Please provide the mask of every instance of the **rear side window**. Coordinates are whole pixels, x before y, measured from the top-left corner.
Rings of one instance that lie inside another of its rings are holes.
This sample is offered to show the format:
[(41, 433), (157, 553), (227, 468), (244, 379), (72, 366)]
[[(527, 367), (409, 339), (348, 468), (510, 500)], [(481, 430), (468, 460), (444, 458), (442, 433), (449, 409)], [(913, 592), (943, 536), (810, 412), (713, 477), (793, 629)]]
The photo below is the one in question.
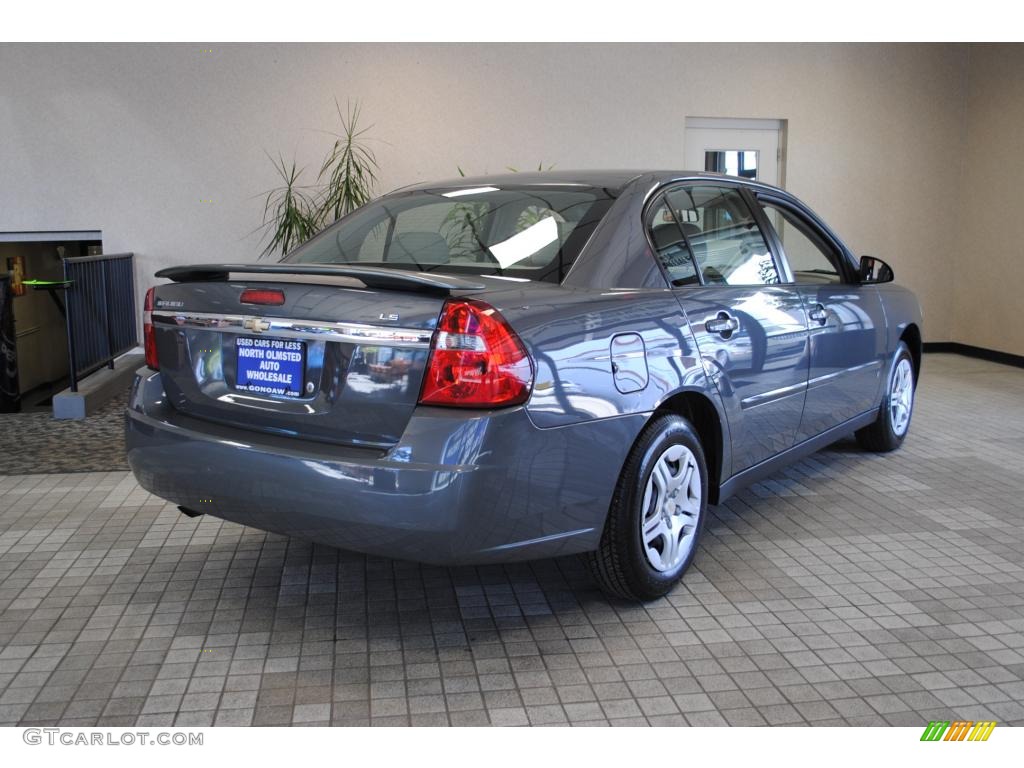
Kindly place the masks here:
[(577, 185), (539, 185), (532, 187), (486, 187), (428, 190), (395, 194), (373, 201), (335, 224), (288, 255), (284, 261), (294, 263), (325, 263), (375, 265), (430, 272), (493, 274), (560, 281), (614, 199), (607, 190)]
[(670, 189), (664, 195), (672, 214), (682, 229), (703, 283), (707, 285), (745, 285), (776, 284), (780, 282), (780, 275), (762, 232), (759, 228), (745, 199), (737, 188), (709, 185), (695, 185)]
[(668, 274), (672, 284), (678, 286), (699, 284), (696, 267), (682, 227), (663, 195), (658, 197), (649, 210), (647, 222), (648, 231), (658, 257)]

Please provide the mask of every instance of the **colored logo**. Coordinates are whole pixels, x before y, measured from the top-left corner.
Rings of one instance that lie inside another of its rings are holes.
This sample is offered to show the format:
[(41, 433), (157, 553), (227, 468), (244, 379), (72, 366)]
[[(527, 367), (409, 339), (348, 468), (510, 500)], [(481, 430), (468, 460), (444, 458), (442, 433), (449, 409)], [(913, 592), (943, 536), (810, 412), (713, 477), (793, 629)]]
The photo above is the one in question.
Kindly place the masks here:
[(930, 721), (919, 740), (923, 741), (987, 741), (997, 724), (995, 721)]

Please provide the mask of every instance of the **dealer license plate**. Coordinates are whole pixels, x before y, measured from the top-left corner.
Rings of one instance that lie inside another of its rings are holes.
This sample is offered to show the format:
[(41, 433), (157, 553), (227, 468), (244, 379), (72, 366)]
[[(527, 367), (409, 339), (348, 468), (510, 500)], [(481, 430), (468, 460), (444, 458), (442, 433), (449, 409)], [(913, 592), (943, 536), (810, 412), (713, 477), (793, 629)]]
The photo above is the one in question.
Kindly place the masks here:
[(236, 340), (237, 360), (235, 389), (248, 392), (291, 397), (300, 397), (303, 393), (306, 352), (306, 343), (290, 340), (258, 337), (240, 336)]

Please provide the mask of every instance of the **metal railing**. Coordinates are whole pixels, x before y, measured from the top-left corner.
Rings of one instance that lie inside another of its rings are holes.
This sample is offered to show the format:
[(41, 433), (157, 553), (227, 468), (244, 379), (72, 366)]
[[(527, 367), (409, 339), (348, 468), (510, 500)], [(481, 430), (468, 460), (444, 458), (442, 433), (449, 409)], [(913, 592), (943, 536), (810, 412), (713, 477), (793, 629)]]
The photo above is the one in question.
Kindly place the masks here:
[(80, 257), (68, 257), (63, 260), (70, 381), (70, 390), (76, 393), (79, 380), (105, 365), (113, 369), (115, 358), (138, 345), (133, 253), (125, 253)]

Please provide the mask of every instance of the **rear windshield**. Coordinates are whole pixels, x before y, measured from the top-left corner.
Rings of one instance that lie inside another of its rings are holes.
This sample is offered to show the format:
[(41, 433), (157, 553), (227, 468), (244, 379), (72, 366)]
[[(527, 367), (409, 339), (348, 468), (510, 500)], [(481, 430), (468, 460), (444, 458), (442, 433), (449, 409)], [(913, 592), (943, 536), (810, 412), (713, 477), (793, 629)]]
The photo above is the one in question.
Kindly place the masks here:
[(327, 263), (383, 266), (428, 272), (492, 274), (560, 282), (614, 198), (610, 192), (601, 188), (573, 185), (540, 185), (509, 188), (483, 187), (429, 190), (393, 194), (373, 201), (340, 220), (284, 258), (288, 263)]

